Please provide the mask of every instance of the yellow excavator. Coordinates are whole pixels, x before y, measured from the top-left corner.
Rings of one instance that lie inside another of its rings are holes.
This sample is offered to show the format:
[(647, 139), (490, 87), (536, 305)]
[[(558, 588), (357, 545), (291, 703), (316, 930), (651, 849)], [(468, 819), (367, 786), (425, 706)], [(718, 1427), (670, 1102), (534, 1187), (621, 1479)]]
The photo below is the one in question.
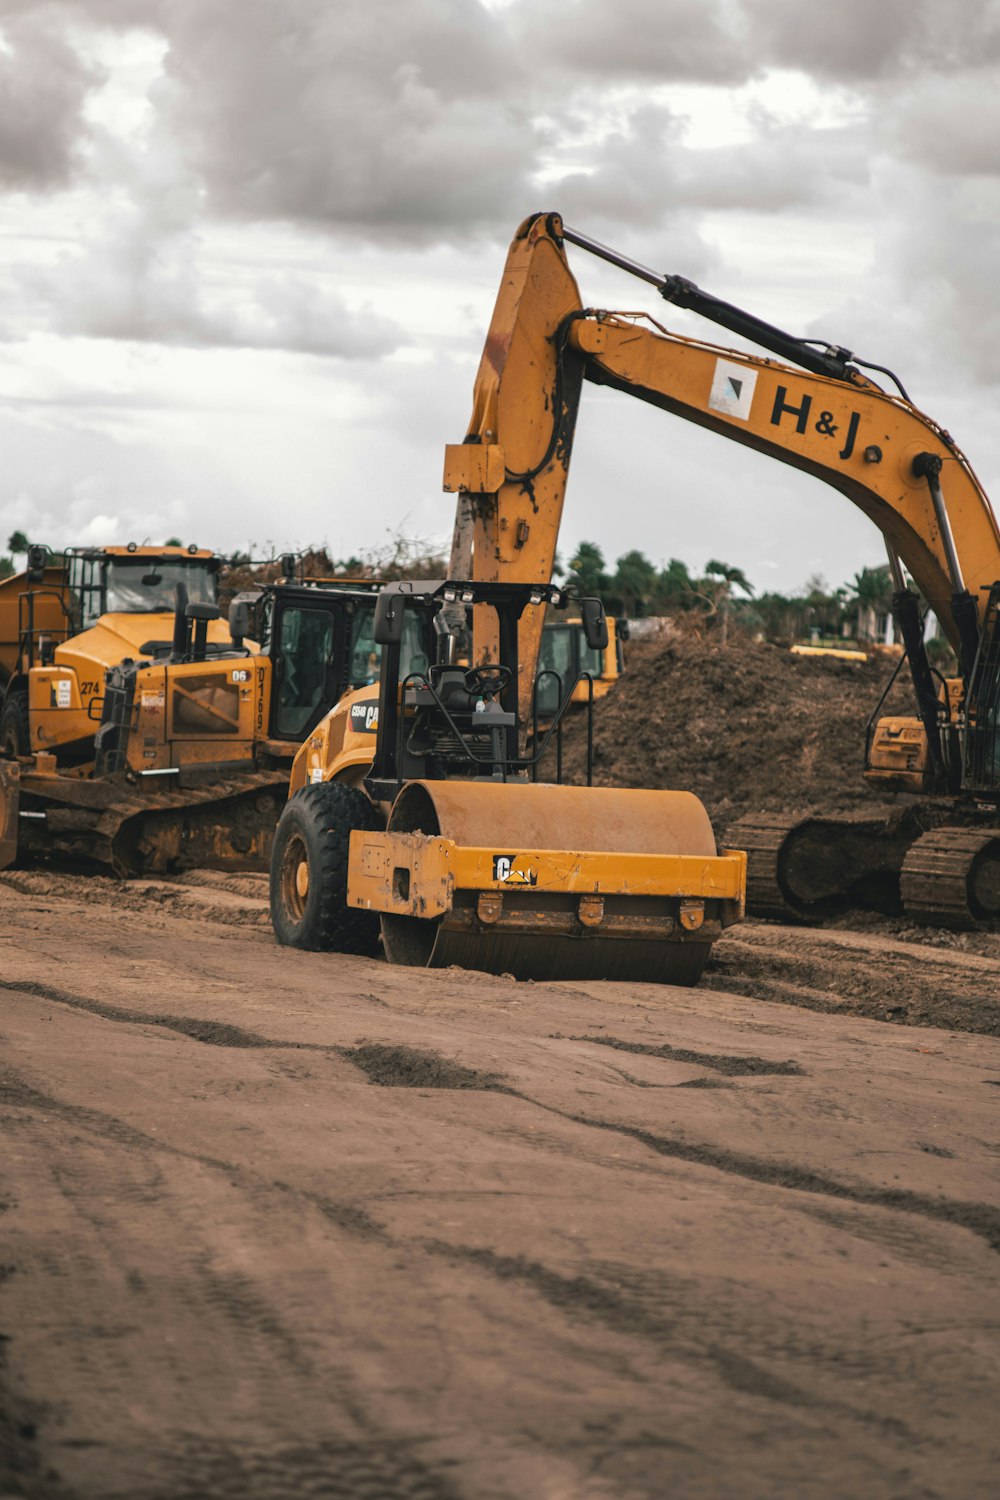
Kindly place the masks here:
[[(717, 847), (707, 812), (695, 796), (685, 792), (595, 789), (562, 785), (538, 779), (576, 683), (568, 683), (554, 721), (528, 751), (519, 708), (519, 626), (525, 611), (565, 607), (566, 595), (546, 583), (447, 581), (387, 585), (375, 606), (375, 635), (382, 648), (379, 687), (347, 695), (304, 742), (293, 766), (290, 797), (277, 828), (271, 859), (271, 914), (278, 942), (300, 948), (375, 954), (380, 939), (389, 962), (420, 967), (462, 966), (526, 979), (603, 978), (694, 984), (701, 975), (714, 939), (743, 914), (745, 855)], [(488, 615), (497, 641), (493, 654), (473, 667), (457, 664), (452, 621), (456, 608)], [(603, 653), (609, 637), (600, 601), (579, 601), (589, 649)], [(439, 642), (433, 665), (416, 668), (405, 643), (429, 629)]]
[[(296, 581), (287, 577), (234, 599), (224, 639), (216, 605), (187, 597), (183, 580), (175, 582), (176, 612), (158, 623), (169, 627), (169, 637), (142, 642), (135, 653), (107, 671), (91, 710), (92, 765), (65, 767), (52, 750), (0, 761), (0, 866), (37, 861), (96, 863), (121, 876), (170, 872), (199, 865), (231, 869), (266, 868), (274, 828), (286, 797), (291, 764), (300, 744), (341, 695), (376, 681), (380, 649), (373, 635), (378, 583), (337, 579)], [(413, 664), (428, 666), (434, 643), (415, 639), (407, 641)]]
[[(464, 442), (447, 448), (444, 487), (459, 494), (451, 571), (479, 582), (547, 582), (551, 575), (583, 379), (613, 388), (818, 477), (852, 501), (878, 526), (886, 542), (895, 588), (893, 611), (903, 640), (916, 698), (915, 716), (886, 718), (870, 726), (865, 774), (878, 790), (923, 794), (923, 801), (861, 818), (745, 819), (729, 835), (750, 851), (748, 890), (751, 910), (782, 917), (820, 915), (860, 900), (887, 882), (914, 918), (951, 925), (996, 925), (1000, 917), (1000, 530), (985, 492), (952, 436), (912, 404), (896, 376), (838, 346), (795, 337), (676, 276), (649, 269), (566, 226), (556, 213), (525, 219), (510, 248), (476, 382), (473, 416)], [(779, 358), (749, 353), (673, 333), (647, 315), (585, 308), (566, 255), (571, 243), (655, 287), (666, 302), (694, 311)], [(958, 655), (959, 677), (937, 680), (925, 652), (919, 594), (906, 584), (905, 567)], [(522, 712), (529, 702), (543, 614), (537, 606), (524, 612), (520, 646)], [(491, 658), (496, 628), (481, 614), (476, 621), (474, 660)], [(866, 371), (881, 375), (897, 389), (885, 389)]]
[[(92, 709), (103, 697), (105, 672), (124, 659), (166, 649), (172, 638), (177, 587), (183, 588), (185, 601), (202, 606), (217, 604), (218, 576), (225, 559), (207, 550), (180, 546), (153, 547), (133, 545), (68, 548), (56, 562), (46, 547), (35, 545), (28, 549), (27, 570), (0, 582), (0, 756), (24, 757), (38, 750), (54, 756), (60, 768), (93, 762), (96, 723)], [(224, 622), (209, 621), (205, 640), (209, 651), (225, 646), (228, 638)]]

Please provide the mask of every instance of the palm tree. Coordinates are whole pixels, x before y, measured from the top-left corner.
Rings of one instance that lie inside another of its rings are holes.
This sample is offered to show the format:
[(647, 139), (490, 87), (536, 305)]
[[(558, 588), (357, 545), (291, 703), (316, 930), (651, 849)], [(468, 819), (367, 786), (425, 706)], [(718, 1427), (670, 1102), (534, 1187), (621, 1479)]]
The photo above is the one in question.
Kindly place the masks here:
[(864, 567), (855, 574), (850, 586), (850, 594), (856, 610), (856, 626), (858, 639), (874, 639), (877, 628), (876, 624), (878, 615), (887, 611), (891, 605), (893, 588), (889, 566), (884, 564), (876, 567)]
[(738, 588), (748, 597), (754, 597), (754, 588), (740, 568), (712, 559), (705, 565), (705, 573), (707, 577), (717, 577), (720, 581), (718, 588), (718, 605), (721, 618), (721, 643), (724, 648), (727, 643), (731, 591), (734, 587)]

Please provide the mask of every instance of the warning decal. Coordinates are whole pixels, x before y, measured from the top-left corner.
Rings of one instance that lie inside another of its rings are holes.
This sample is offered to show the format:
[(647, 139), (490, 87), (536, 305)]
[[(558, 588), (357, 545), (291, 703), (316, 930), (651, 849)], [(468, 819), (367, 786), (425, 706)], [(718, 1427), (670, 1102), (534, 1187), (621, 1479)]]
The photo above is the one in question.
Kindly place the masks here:
[(757, 372), (745, 366), (720, 357), (716, 362), (716, 367), (708, 403), (710, 408), (744, 421), (749, 419), (757, 376)]

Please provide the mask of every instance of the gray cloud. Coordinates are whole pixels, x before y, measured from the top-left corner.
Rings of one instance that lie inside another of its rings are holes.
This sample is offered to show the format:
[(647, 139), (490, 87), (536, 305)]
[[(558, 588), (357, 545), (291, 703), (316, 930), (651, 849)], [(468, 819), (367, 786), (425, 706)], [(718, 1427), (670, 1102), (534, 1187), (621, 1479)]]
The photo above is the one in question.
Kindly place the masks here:
[(193, 347), (234, 347), (283, 350), (348, 359), (376, 359), (406, 344), (407, 336), (397, 326), (368, 307), (351, 309), (335, 290), (293, 272), (245, 276), (235, 283), (208, 285), (201, 269), (198, 240), (190, 231), (158, 232), (143, 213), (131, 215), (131, 224), (114, 223), (107, 234), (80, 255), (65, 258), (56, 269), (37, 273), (30, 280), (50, 306), (53, 325), (68, 335)]
[(169, 13), (169, 86), (159, 98), (171, 128), (207, 188), (211, 207), (250, 218), (276, 217), (316, 222), (378, 235), (437, 237), (509, 216), (523, 203), (538, 144), (518, 58), (507, 43), (501, 22), (465, 0), (401, 0), (318, 6), (310, 0), (243, 0), (238, 13), (173, 4)]
[(0, 24), (0, 144), (0, 184), (8, 188), (37, 190), (65, 184), (78, 166), (83, 106), (90, 88), (98, 81), (98, 71), (83, 61), (75, 50), (42, 18), (15, 15)]
[(523, 3), (511, 9), (511, 23), (522, 49), (536, 60), (536, 66), (548, 76), (568, 71), (582, 72), (606, 81), (623, 77), (661, 83), (680, 82), (726, 83), (741, 82), (748, 74), (747, 53), (729, 7), (721, 0), (616, 0), (577, 0), (553, 8)]
[(980, 175), (1000, 177), (1000, 88), (995, 71), (971, 70), (963, 73), (924, 78), (913, 84), (897, 101), (886, 126), (887, 146), (894, 154), (945, 176)]
[(817, 77), (856, 85), (883, 78), (899, 78), (916, 69), (929, 68), (942, 72), (971, 63), (990, 66), (1000, 55), (1000, 9), (995, 0), (952, 0), (947, 6), (932, 0), (841, 0), (834, 4), (804, 4), (799, 0), (739, 0), (753, 54), (761, 64), (801, 69)]

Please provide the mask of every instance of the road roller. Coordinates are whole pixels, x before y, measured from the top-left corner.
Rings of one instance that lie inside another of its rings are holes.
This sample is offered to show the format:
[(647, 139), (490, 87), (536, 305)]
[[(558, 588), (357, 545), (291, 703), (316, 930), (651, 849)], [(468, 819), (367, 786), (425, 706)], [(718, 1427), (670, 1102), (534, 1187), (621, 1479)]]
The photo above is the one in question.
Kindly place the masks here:
[[(294, 947), (383, 956), (391, 963), (423, 967), (458, 966), (532, 980), (611, 979), (694, 985), (704, 969), (713, 941), (745, 912), (746, 859), (740, 850), (718, 850), (707, 811), (690, 792), (595, 788), (589, 752), (585, 786), (544, 780), (551, 764), (562, 769), (556, 745), (579, 679), (560, 684), (560, 707), (541, 730), (529, 735), (518, 711), (518, 625), (527, 607), (566, 607), (565, 593), (550, 585), (452, 581), (389, 584), (376, 604), (375, 632), (382, 651), (378, 688), (347, 695), (300, 748), (272, 851), (270, 885), (271, 917), (278, 942)], [(488, 611), (497, 660), (459, 666), (448, 624), (457, 606)], [(590, 647), (604, 650), (608, 625), (599, 599), (576, 600)], [(436, 641), (434, 663), (412, 650), (414, 639)], [(430, 617), (431, 633), (412, 623)]]

